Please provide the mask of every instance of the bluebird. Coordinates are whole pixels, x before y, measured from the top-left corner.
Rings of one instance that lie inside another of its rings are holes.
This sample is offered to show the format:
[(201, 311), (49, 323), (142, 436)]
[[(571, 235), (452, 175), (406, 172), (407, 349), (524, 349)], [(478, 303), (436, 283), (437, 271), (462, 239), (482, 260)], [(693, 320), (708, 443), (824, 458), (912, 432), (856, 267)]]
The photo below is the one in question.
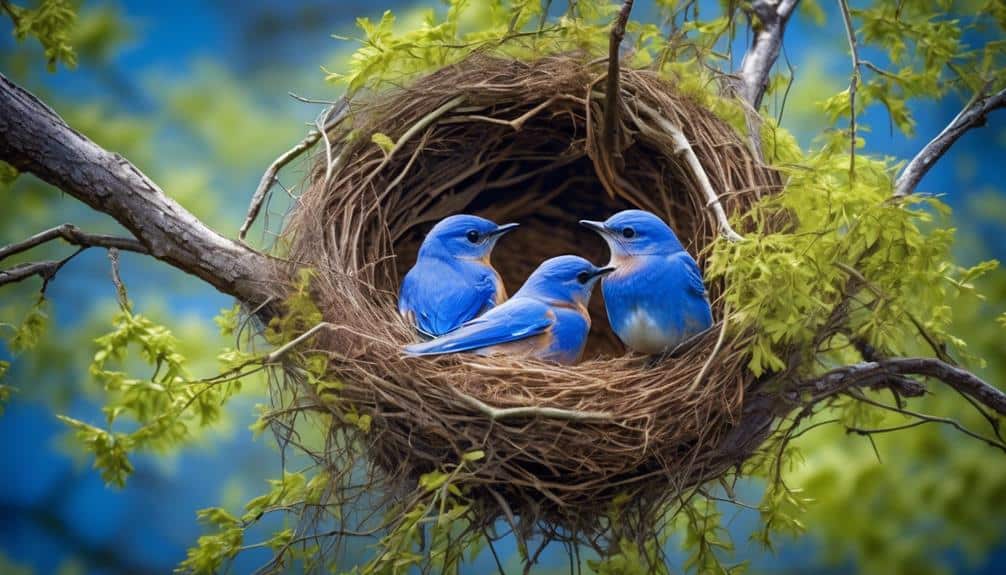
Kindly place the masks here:
[(656, 354), (671, 350), (689, 338), (712, 326), (712, 315), (701, 272), (696, 262), (685, 250), (670, 227), (652, 213), (639, 210), (626, 210), (612, 216), (604, 222), (581, 220), (581, 224), (597, 232), (608, 244), (611, 254), (610, 264), (617, 270), (602, 281), (602, 291), (610, 324), (618, 337), (629, 348), (643, 353)]
[(567, 364), (576, 363), (584, 349), (591, 321), (586, 307), (597, 280), (615, 268), (609, 267), (597, 267), (579, 256), (565, 255), (546, 260), (529, 277), (521, 288), (511, 299), (468, 322), (449, 334), (426, 342), (406, 346), (405, 351), (412, 355), (434, 355), (470, 351), (484, 355), (499, 354), (525, 356)]
[(404, 278), (399, 295), (399, 313), (421, 333), (429, 337), (436, 337), (447, 333), (507, 299), (503, 280), (490, 263), (490, 254), (498, 239), (504, 234), (517, 227), (515, 223), (500, 225), (480, 217), (469, 215), (453, 215), (437, 223), (425, 238), (419, 250), (417, 261)]

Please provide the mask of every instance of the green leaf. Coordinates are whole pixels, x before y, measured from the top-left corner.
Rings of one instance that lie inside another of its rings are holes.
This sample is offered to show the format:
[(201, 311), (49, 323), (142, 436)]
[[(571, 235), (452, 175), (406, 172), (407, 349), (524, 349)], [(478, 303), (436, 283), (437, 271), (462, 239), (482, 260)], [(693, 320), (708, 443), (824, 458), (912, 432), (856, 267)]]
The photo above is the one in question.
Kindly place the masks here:
[(395, 143), (385, 134), (377, 132), (371, 136), (371, 141), (379, 146), (386, 155), (390, 154), (395, 149)]
[(433, 491), (441, 487), (446, 482), (449, 477), (448, 474), (441, 471), (431, 471), (420, 476), (419, 485), (427, 491)]
[(475, 450), (464, 453), (461, 459), (465, 462), (473, 462), (478, 461), (484, 458), (485, 454), (484, 450)]
[(46, 312), (47, 302), (46, 298), (39, 298), (35, 304), (28, 312), (13, 336), (10, 340), (10, 348), (13, 353), (17, 354), (34, 348), (43, 336), (48, 325), (48, 316)]

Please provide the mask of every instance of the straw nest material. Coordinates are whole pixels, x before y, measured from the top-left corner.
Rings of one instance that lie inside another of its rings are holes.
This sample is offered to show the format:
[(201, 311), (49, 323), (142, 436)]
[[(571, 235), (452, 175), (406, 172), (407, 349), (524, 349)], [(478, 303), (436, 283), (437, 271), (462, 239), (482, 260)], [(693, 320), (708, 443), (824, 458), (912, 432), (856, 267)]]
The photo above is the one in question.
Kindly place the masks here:
[[(344, 415), (347, 410), (371, 416), (370, 430), (355, 437), (371, 469), (395, 485), (414, 485), (421, 474), (457, 465), (464, 453), (483, 449), (486, 457), (465, 467), (463, 488), (480, 520), (489, 523), (499, 518), (571, 532), (597, 532), (603, 514), (620, 493), (642, 509), (657, 509), (659, 503), (737, 463), (717, 447), (737, 421), (752, 376), (745, 370), (742, 335), (721, 340), (722, 322), (675, 357), (650, 358), (626, 352), (608, 326), (600, 292), (595, 294), (590, 307), (593, 323), (583, 363), (565, 367), (524, 359), (462, 355), (428, 358), (404, 357), (401, 347), (417, 338), (397, 313), (396, 296), (400, 279), (412, 264), (425, 233), (442, 217), (469, 212), (500, 222), (520, 222), (520, 228), (500, 241), (492, 257), (511, 294), (542, 259), (571, 252), (603, 265), (609, 254), (599, 238), (576, 224), (580, 218), (603, 219), (630, 206), (650, 210), (668, 221), (701, 264), (719, 231), (708, 201), (665, 126), (682, 130), (729, 215), (743, 212), (755, 201), (778, 188), (778, 176), (755, 161), (748, 145), (732, 128), (654, 73), (640, 70), (622, 70), (618, 150), (603, 150), (599, 138), (604, 106), (604, 68), (572, 55), (522, 62), (482, 54), (437, 71), (408, 85), (352, 103), (349, 119), (331, 132), (284, 232), (291, 262), (315, 269), (314, 296), (327, 321), (337, 325), (320, 336), (319, 345), (330, 355), (330, 376), (343, 384), (335, 399), (313, 396), (316, 407), (337, 412), (332, 437), (356, 430)], [(493, 409), (525, 407), (565, 410), (552, 414), (540, 411), (491, 413)], [(384, 134), (398, 144), (390, 152), (374, 143), (372, 134)], [(721, 285), (709, 285), (719, 320)]]

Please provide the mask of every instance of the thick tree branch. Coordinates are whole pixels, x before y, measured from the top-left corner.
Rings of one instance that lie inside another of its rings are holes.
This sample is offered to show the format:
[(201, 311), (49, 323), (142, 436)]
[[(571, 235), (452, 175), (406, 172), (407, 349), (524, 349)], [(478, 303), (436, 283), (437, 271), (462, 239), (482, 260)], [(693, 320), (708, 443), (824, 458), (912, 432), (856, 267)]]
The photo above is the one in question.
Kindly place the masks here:
[(741, 83), (739, 91), (741, 97), (749, 103), (754, 110), (758, 110), (767, 87), (770, 72), (778, 57), (782, 44), (785, 27), (799, 0), (755, 0), (751, 3), (753, 38), (751, 46), (743, 58), (739, 72)]
[(810, 390), (822, 396), (831, 395), (836, 392), (855, 387), (865, 387), (872, 386), (896, 376), (916, 375), (935, 378), (967, 396), (990, 408), (1000, 415), (1006, 415), (1006, 394), (966, 370), (956, 367), (936, 358), (891, 358), (878, 361), (864, 362), (835, 369), (806, 384)]
[(0, 158), (24, 172), (30, 172), (95, 209), (110, 215), (131, 232), (151, 255), (208, 282), (219, 290), (252, 305), (257, 305), (268, 298), (274, 260), (266, 256), (219, 235), (166, 195), (148, 178), (121, 156), (105, 150), (71, 128), (51, 108), (0, 74)]
[(976, 96), (964, 107), (958, 115), (907, 164), (895, 182), (895, 196), (906, 196), (913, 193), (918, 184), (929, 170), (963, 134), (972, 128), (985, 125), (989, 113), (994, 110), (1006, 107), (1006, 88), (993, 94), (984, 94)]

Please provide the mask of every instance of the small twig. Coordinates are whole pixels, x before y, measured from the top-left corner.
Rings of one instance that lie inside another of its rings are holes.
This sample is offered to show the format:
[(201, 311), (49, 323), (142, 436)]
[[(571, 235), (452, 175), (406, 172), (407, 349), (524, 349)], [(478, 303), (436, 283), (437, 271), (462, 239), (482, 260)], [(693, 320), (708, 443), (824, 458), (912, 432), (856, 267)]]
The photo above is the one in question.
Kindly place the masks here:
[(613, 421), (613, 415), (607, 412), (603, 412), (568, 410), (548, 407), (527, 406), (507, 408), (496, 408), (489, 405), (476, 398), (455, 389), (454, 391), (462, 400), (494, 421), (506, 419), (533, 417), (541, 417), (549, 419), (576, 421)]
[(1006, 88), (994, 94), (979, 94), (965, 105), (958, 115), (907, 164), (896, 180), (894, 195), (898, 197), (910, 195), (928, 171), (962, 135), (972, 128), (982, 126), (986, 123), (988, 114), (992, 111), (1006, 107)]
[(729, 315), (729, 307), (724, 307), (722, 325), (717, 340), (711, 352), (702, 367), (700, 371), (695, 378), (689, 389), (689, 394), (696, 390), (712, 367), (712, 363), (718, 354), (724, 342), (727, 331)]
[[(971, 437), (1006, 452), (1006, 444), (994, 439), (986, 437), (982, 435), (972, 431), (953, 419), (925, 414), (906, 409), (900, 408), (876, 401), (864, 396), (858, 396), (857, 400), (892, 412), (915, 418), (922, 421), (946, 424)], [(870, 433), (892, 431), (896, 431), (897, 429), (886, 428), (878, 430), (867, 430), (857, 431), (856, 428), (851, 428), (853, 433), (860, 433), (866, 435)]]
[(316, 122), (316, 128), (310, 131), (304, 139), (292, 148), (275, 159), (263, 175), (253, 196), (245, 219), (238, 233), (239, 239), (244, 240), (250, 228), (256, 219), (266, 198), (269, 191), (277, 180), (278, 173), (287, 165), (315, 145), (325, 133), (327, 140), (327, 132), (337, 125), (348, 116), (349, 107), (347, 98), (343, 98), (322, 113), (321, 117), (326, 118), (325, 122)]
[(119, 265), (119, 254), (117, 248), (110, 248), (108, 251), (108, 256), (111, 266), (111, 276), (112, 282), (116, 290), (117, 298), (120, 308), (127, 313), (131, 313), (131, 305), (128, 298), (128, 294), (124, 284), (121, 279)]
[(729, 220), (716, 192), (699, 160), (683, 132), (659, 112), (638, 99), (635, 104), (641, 111), (645, 113), (667, 133), (672, 137), (675, 147), (675, 153), (682, 155), (697, 183), (702, 190), (707, 199), (707, 207), (712, 208), (722, 234), (731, 241), (740, 241), (744, 238), (736, 233), (730, 225)]
[(850, 180), (854, 179), (855, 173), (856, 125), (856, 116), (855, 99), (860, 76), (860, 62), (855, 32), (850, 11), (846, 0), (838, 0), (844, 23), (851, 54), (853, 71), (851, 76), (849, 90), (850, 118)]
[(325, 126), (323, 120), (327, 114), (327, 112), (318, 116), (315, 121), (316, 131), (320, 134), (324, 144), (326, 164), (325, 175), (322, 185), (322, 189), (326, 189), (331, 178), (335, 165), (333, 157), (333, 149), (331, 140), (328, 133), (328, 129)]
[(54, 274), (60, 263), (59, 261), (47, 260), (48, 261), (30, 262), (19, 264), (4, 270), (0, 270), (0, 286), (19, 282), (37, 275), (43, 278), (44, 282), (49, 280)]
[(337, 100), (328, 100), (316, 98), (305, 97), (295, 93), (291, 91), (288, 91), (288, 96), (298, 101), (303, 103), (314, 104), (324, 104), (330, 106), (334, 106), (338, 105), (339, 101)]
[(268, 354), (258, 362), (264, 365), (276, 363), (280, 358), (291, 350), (310, 338), (323, 329), (335, 328), (336, 326), (328, 322), (322, 322), (310, 328), (300, 335), (281, 346)]
[(16, 283), (37, 275), (44, 280), (39, 291), (44, 294), (49, 284), (61, 268), (82, 252), (89, 246), (81, 246), (70, 255), (60, 260), (49, 260), (37, 262), (30, 262), (16, 265), (6, 270), (0, 270), (0, 286), (12, 283)]
[(61, 238), (73, 245), (81, 247), (93, 247), (116, 248), (126, 251), (130, 251), (143, 254), (150, 253), (145, 246), (135, 239), (99, 234), (92, 234), (83, 232), (74, 225), (67, 223), (36, 234), (21, 242), (11, 244), (0, 248), (0, 261), (12, 255), (20, 253), (57, 238)]
[(611, 29), (609, 41), (608, 68), (605, 91), (606, 95), (602, 123), (602, 140), (603, 148), (610, 154), (616, 154), (616, 134), (618, 122), (618, 111), (621, 99), (619, 93), (620, 69), (620, 57), (619, 53), (620, 45), (624, 37), (627, 23), (633, 4), (633, 0), (624, 0), (623, 4)]

